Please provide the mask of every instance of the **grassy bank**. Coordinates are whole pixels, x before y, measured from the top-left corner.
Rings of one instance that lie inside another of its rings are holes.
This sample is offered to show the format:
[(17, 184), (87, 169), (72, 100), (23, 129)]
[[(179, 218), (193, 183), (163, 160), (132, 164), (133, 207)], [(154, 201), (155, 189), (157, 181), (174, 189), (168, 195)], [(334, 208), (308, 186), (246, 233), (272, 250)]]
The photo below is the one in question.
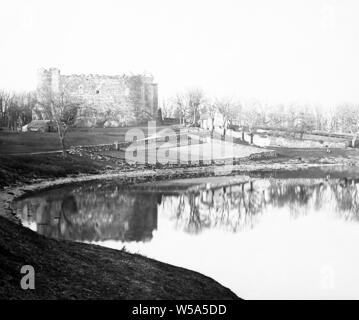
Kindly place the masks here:
[(84, 174), (93, 174), (98, 172), (106, 167), (106, 163), (102, 162), (97, 162), (83, 157), (69, 156), (64, 160), (60, 154), (50, 154), (46, 155), (40, 155), (0, 156), (0, 188), (18, 183), (27, 183), (31, 182), (35, 179), (44, 179), (65, 177), (69, 175)]
[[(49, 239), (4, 218), (0, 215), (0, 299), (59, 299), (63, 298), (86, 299), (237, 299), (236, 295), (213, 280), (198, 273), (162, 263), (140, 256), (121, 251), (104, 248), (99, 246)], [(23, 185), (28, 185), (37, 180), (42, 180), (65, 177), (81, 174), (94, 174), (103, 171), (108, 163), (104, 161), (94, 161), (84, 157), (70, 156), (66, 159), (56, 154), (47, 155), (0, 156), (0, 188), (16, 184)], [(35, 268), (36, 276), (36, 290), (23, 291), (19, 286), (21, 277), (20, 270), (22, 265), (31, 265)]]
[[(8, 131), (0, 131), (0, 154), (6, 154), (29, 153), (53, 151), (62, 149), (61, 147), (57, 133), (43, 133), (29, 132), (19, 133)], [(66, 143), (70, 146), (88, 145), (111, 144), (115, 141), (124, 142), (126, 133), (133, 128), (129, 127), (124, 128), (71, 128), (66, 137)], [(148, 134), (148, 126), (139, 126), (135, 128), (142, 131), (146, 137)], [(165, 128), (172, 128), (167, 126), (158, 126), (154, 129), (150, 129), (159, 131)]]
[[(114, 161), (107, 161), (105, 156), (102, 160), (94, 160), (87, 157), (82, 157), (74, 155), (70, 155), (64, 160), (60, 154), (38, 154), (36, 155), (19, 155), (15, 156), (7, 155), (0, 155), (0, 188), (18, 183), (30, 183), (38, 179), (50, 179), (82, 174), (94, 174), (102, 171), (109, 167), (122, 171), (124, 168), (120, 166), (118, 162)], [(284, 148), (272, 148), (278, 153), (278, 158), (276, 158), (260, 161), (253, 161), (246, 164), (254, 170), (258, 167), (270, 167), (277, 164), (284, 164), (288, 162), (321, 164), (319, 163), (336, 163), (351, 164), (359, 163), (359, 149), (332, 149), (329, 154), (326, 149), (306, 149)]]
[[(234, 294), (213, 280), (197, 273), (165, 264), (133, 254), (92, 245), (53, 240), (45, 238), (32, 231), (0, 217), (0, 298), (34, 299), (55, 299), (59, 298), (92, 299), (108, 298), (121, 299), (224, 299), (237, 298)], [(15, 184), (30, 185), (36, 180), (44, 180), (82, 174), (93, 174), (101, 172), (110, 164), (114, 171), (121, 174), (122, 170), (111, 162), (92, 160), (86, 157), (70, 156), (66, 159), (56, 154), (42, 155), (0, 156), (0, 188)], [(358, 150), (334, 150), (329, 154), (324, 150), (311, 150), (277, 149), (279, 158), (243, 163), (236, 168), (237, 172), (247, 172), (271, 170), (294, 170), (301, 165), (309, 163), (317, 163), (329, 157), (335, 160), (348, 159), (358, 159)], [(178, 169), (175, 173), (173, 169), (151, 170), (147, 180), (180, 177), (201, 176), (200, 168)], [(36, 291), (24, 291), (20, 289), (19, 284), (21, 278), (20, 267), (26, 264), (33, 265), (36, 273)], [(144, 177), (145, 172), (138, 169), (132, 176)], [(14, 194), (11, 189), (6, 191), (9, 200)], [(131, 175), (126, 173), (124, 181)], [(47, 185), (53, 185), (53, 181)]]
[[(48, 239), (0, 217), (0, 299), (161, 299), (237, 299), (236, 295), (213, 280), (198, 273), (166, 264), (147, 258), (122, 251), (104, 248), (99, 246)], [(21, 275), (20, 270), (23, 265), (32, 265), (35, 270), (35, 290), (21, 290), (20, 285)]]
[(321, 159), (327, 158), (342, 159), (351, 159), (355, 161), (359, 160), (359, 148), (352, 149), (354, 148), (330, 148), (329, 151), (325, 148), (289, 148), (271, 147), (270, 149), (277, 151), (279, 157), (285, 159), (299, 159), (316, 162)]

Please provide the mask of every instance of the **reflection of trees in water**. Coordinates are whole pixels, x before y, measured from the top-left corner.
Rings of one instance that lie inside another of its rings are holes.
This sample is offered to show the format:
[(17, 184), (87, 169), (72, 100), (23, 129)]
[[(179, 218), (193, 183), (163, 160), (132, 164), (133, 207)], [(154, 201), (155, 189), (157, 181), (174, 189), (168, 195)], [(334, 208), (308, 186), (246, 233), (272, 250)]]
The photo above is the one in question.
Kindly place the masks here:
[(38, 232), (46, 236), (61, 239), (67, 239), (79, 241), (98, 241), (109, 240), (132, 241), (145, 241), (151, 238), (153, 230), (157, 228), (157, 196), (153, 194), (134, 195), (124, 191), (115, 186), (103, 187), (99, 185), (95, 186), (91, 185), (70, 190), (61, 190), (49, 192), (40, 196), (28, 198), (18, 202), (18, 207), (23, 220), (36, 222)]
[(214, 187), (210, 186), (188, 191), (178, 195), (161, 195), (153, 193), (135, 192), (127, 192), (117, 186), (100, 184), (52, 191), (25, 199), (18, 202), (19, 212), (23, 220), (36, 223), (38, 232), (49, 237), (82, 241), (121, 240), (122, 241), (144, 241), (151, 239), (153, 230), (157, 229), (157, 205), (161, 206), (164, 214), (169, 213), (175, 220), (178, 227), (190, 233), (197, 233), (210, 228), (220, 228), (234, 232), (251, 229), (258, 223), (260, 217), (269, 207), (273, 209), (282, 208), (289, 211), (291, 215), (295, 217), (309, 212), (329, 209), (348, 219), (358, 219), (359, 205), (359, 180), (349, 179), (336, 180), (282, 179), (260, 180), (233, 185)]
[(350, 219), (354, 219), (358, 220), (359, 216), (359, 191), (358, 193), (359, 185), (359, 179), (350, 179), (344, 178), (339, 181), (339, 183), (331, 183), (330, 186), (336, 201), (337, 207), (337, 211), (345, 214), (345, 218)]
[[(177, 204), (174, 206), (170, 206), (175, 208), (174, 213), (177, 221), (181, 221), (186, 220), (185, 224), (185, 231), (191, 233), (196, 233), (203, 228), (206, 223), (203, 216), (199, 212), (199, 193), (191, 193), (189, 194), (181, 194), (178, 196), (170, 197), (166, 197), (166, 199), (170, 199), (169, 198), (177, 200)], [(187, 214), (185, 218), (184, 212), (188, 210), (188, 216)]]
[(359, 203), (358, 180), (343, 180), (339, 183), (335, 180), (288, 179), (284, 180), (270, 179), (265, 186), (262, 180), (254, 181), (231, 186), (203, 189), (174, 196), (164, 196), (162, 200), (166, 205), (166, 210), (172, 210), (175, 214), (178, 226), (191, 233), (198, 233), (207, 228), (223, 228), (235, 232), (253, 228), (262, 213), (270, 206), (275, 209), (288, 208), (291, 216), (296, 217), (313, 211), (319, 211), (332, 206), (342, 217), (351, 216), (358, 217), (359, 209)]
[(169, 203), (171, 208), (175, 208), (175, 214), (178, 225), (183, 227), (186, 232), (194, 233), (198, 233), (206, 228), (223, 227), (232, 231), (236, 231), (246, 229), (253, 227), (257, 214), (261, 212), (265, 204), (264, 191), (255, 187), (255, 182), (249, 182), (234, 186), (228, 186), (217, 188), (206, 189), (194, 192), (189, 192), (175, 196), (164, 196), (162, 201)]
[(276, 208), (281, 208), (288, 207), (292, 216), (297, 216), (301, 214), (305, 214), (310, 204), (310, 200), (314, 200), (315, 204), (313, 205), (317, 208), (321, 208), (323, 199), (322, 194), (322, 183), (310, 184), (303, 182), (297, 182), (291, 179), (287, 181), (283, 180), (271, 180), (270, 185), (267, 190), (268, 196), (268, 204), (270, 204)]
[(187, 231), (191, 232), (195, 232), (203, 227), (207, 224), (205, 220), (200, 214), (199, 207), (199, 197), (194, 194), (190, 194), (188, 197), (190, 210), (189, 217), (187, 225)]

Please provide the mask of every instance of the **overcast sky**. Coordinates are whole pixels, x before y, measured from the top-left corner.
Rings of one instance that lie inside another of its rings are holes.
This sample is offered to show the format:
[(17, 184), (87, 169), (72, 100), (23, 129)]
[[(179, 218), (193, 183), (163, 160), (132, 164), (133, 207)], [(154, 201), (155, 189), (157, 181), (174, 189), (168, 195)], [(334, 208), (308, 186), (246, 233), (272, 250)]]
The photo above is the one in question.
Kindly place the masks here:
[(160, 97), (164, 97), (192, 86), (201, 87), (212, 95), (232, 95), (246, 99), (255, 98), (270, 102), (304, 101), (331, 104), (342, 101), (359, 102), (359, 2), (355, 0), (330, 1), (326, 0), (245, 0), (220, 0), (216, 1), (204, 0), (115, 0), (54, 1), (48, 0), (0, 0), (0, 86), (12, 89), (29, 89), (34, 86), (37, 67), (59, 67), (64, 74), (83, 73), (121, 74), (128, 72), (151, 72), (159, 84)]

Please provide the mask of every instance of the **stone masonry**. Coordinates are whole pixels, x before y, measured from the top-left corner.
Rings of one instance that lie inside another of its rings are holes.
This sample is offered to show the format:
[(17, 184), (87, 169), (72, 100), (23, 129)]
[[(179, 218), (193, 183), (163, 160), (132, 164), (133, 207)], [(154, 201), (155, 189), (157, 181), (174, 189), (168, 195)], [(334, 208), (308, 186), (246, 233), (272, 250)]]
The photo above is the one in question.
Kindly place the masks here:
[[(96, 75), (92, 74), (84, 75), (62, 75), (59, 69), (55, 68), (50, 68), (49, 70), (41, 69), (38, 72), (38, 82), (37, 93), (45, 87), (53, 92), (66, 92), (67, 95), (81, 102), (81, 106), (78, 115), (76, 125), (84, 127), (100, 125), (111, 126), (121, 126), (141, 123), (156, 117), (158, 106), (158, 88), (152, 76), (144, 75)], [(46, 118), (39, 105), (33, 114), (33, 119), (46, 119)]]

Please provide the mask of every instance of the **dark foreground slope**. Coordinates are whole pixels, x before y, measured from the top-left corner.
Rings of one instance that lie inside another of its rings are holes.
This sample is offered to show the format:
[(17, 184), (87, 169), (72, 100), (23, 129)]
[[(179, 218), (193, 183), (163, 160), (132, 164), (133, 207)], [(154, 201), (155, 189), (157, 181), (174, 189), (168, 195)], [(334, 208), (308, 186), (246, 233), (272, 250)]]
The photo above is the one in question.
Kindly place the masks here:
[[(198, 273), (166, 264), (137, 255), (130, 254), (124, 251), (110, 249), (99, 246), (48, 239), (32, 231), (0, 217), (0, 299), (237, 299), (236, 295), (213, 280)], [(32, 265), (35, 270), (35, 290), (22, 290), (20, 286), (21, 275), (20, 270), (23, 265)]]

